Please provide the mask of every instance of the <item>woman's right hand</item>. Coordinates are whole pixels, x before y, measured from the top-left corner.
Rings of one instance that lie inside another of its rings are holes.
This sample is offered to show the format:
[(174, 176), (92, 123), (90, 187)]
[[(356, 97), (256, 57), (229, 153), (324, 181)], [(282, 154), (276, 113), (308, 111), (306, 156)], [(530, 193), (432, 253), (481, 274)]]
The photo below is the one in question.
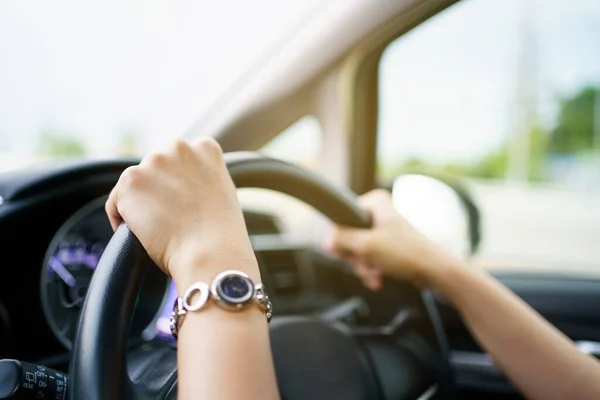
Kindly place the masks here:
[(210, 281), (220, 272), (233, 267), (247, 273), (258, 282), (260, 278), (258, 267), (245, 226), (235, 187), (225, 164), (220, 146), (214, 139), (203, 138), (191, 144), (177, 139), (168, 149), (147, 155), (139, 165), (128, 168), (121, 176), (105, 205), (113, 230), (124, 220), (143, 245), (154, 262), (166, 273), (172, 277), (180, 292), (184, 291), (193, 283), (199, 280)]
[(434, 275), (452, 261), (453, 257), (420, 233), (394, 209), (389, 191), (377, 189), (358, 198), (359, 205), (371, 213), (373, 220), (373, 227), (365, 229), (337, 226), (334, 231), (326, 247), (335, 254), (349, 263), (365, 285), (373, 290), (377, 290), (381, 287), (383, 275), (410, 281), (420, 286), (429, 286)]

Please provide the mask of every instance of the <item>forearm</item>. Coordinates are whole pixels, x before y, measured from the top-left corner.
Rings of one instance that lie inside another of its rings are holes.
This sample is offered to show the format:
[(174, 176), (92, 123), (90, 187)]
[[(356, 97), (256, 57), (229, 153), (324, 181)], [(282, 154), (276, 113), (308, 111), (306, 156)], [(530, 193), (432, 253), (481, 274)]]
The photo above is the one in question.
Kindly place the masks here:
[(178, 342), (178, 371), (179, 387), (178, 398), (183, 400), (200, 398), (217, 399), (279, 399), (270, 354), (267, 324), (263, 315), (257, 308), (234, 314), (214, 307), (197, 313), (189, 313), (181, 330)]
[[(178, 336), (178, 398), (184, 400), (201, 398), (220, 399), (279, 399), (270, 348), (268, 326), (264, 313), (257, 307), (250, 307), (240, 312), (232, 312), (221, 309), (218, 305), (212, 303), (198, 312), (188, 312)], [(224, 265), (232, 265), (250, 275), (254, 282), (260, 282), (260, 277), (255, 259), (245, 259), (233, 256), (226, 261), (221, 259), (211, 262), (206, 266), (175, 280), (180, 295), (192, 284), (198, 281), (210, 282), (222, 270)]]
[(491, 356), (512, 382), (530, 399), (562, 399), (576, 397), (580, 399), (600, 399), (600, 364), (592, 358), (579, 352), (574, 343), (540, 316), (537, 312), (486, 272), (464, 266), (459, 261), (448, 258), (438, 273), (432, 276), (432, 286), (442, 293), (453, 303), (480, 344)]

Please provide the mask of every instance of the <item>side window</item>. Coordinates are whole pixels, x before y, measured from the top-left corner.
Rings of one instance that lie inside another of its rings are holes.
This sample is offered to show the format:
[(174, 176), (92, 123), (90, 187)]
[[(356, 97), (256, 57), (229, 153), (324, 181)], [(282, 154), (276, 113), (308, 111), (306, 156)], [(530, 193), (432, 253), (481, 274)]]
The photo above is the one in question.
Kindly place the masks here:
[(458, 3), (390, 44), (381, 59), (379, 88), (380, 98), (378, 149), (378, 179), (386, 185), (399, 173), (416, 167), (461, 178), (471, 190), (482, 214), (482, 241), (476, 262), (484, 267), (570, 270), (600, 268), (600, 73), (600, 9), (595, 1), (523, 0), (466, 0)]

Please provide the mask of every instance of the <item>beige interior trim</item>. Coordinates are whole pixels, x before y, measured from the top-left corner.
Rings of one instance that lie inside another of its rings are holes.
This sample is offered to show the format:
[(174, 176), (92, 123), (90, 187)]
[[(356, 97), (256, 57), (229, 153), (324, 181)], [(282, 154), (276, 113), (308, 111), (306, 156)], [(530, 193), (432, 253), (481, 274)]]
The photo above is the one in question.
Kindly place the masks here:
[[(225, 97), (187, 132), (186, 137), (209, 135), (218, 139), (225, 151), (257, 149), (302, 116), (312, 113), (320, 118), (329, 148), (341, 154), (324, 154), (327, 173), (360, 191), (368, 188), (374, 184), (374, 151), (376, 128), (376, 93), (372, 89), (377, 77), (372, 71), (376, 66), (375, 58), (371, 58), (371, 70), (362, 68), (367, 65), (363, 62), (375, 44), (415, 25), (455, 1), (450, 0), (330, 0), (322, 5), (293, 36), (259, 67), (230, 89), (229, 94)], [(359, 165), (371, 160), (365, 171), (360, 171)], [(343, 140), (344, 149), (340, 149), (336, 140)], [(366, 121), (361, 107), (368, 107)], [(336, 75), (340, 82), (331, 83)], [(354, 97), (360, 92), (360, 102)], [(367, 150), (368, 157), (363, 155), (363, 150)]]
[(341, 78), (345, 80), (342, 85), (348, 94), (344, 98), (344, 119), (347, 126), (348, 133), (351, 137), (349, 152), (352, 163), (346, 167), (350, 170), (348, 184), (356, 193), (363, 193), (380, 185), (376, 180), (378, 119), (379, 103), (378, 96), (379, 74), (379, 64), (383, 53), (388, 45), (402, 35), (429, 18), (456, 2), (458, 0), (429, 0), (419, 2), (381, 27), (357, 46), (349, 55), (347, 60), (344, 64), (344, 71)]
[(340, 79), (341, 67), (336, 67), (320, 80), (316, 86), (313, 99), (314, 108), (313, 109), (314, 114), (320, 121), (323, 133), (323, 140), (322, 153), (320, 159), (320, 171), (332, 182), (336, 183), (341, 186), (346, 184), (349, 180), (348, 169), (339, 166), (349, 165), (350, 161), (348, 152), (346, 150), (349, 146), (346, 127), (343, 121), (343, 113), (344, 111), (342, 106), (344, 93), (341, 89), (342, 79)]

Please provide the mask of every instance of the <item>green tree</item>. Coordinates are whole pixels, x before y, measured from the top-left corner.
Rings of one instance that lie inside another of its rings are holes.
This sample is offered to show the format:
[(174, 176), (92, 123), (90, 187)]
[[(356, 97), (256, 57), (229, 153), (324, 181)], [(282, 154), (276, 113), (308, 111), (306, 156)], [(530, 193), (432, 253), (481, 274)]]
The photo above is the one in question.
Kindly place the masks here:
[[(529, 149), (527, 177), (528, 181), (543, 181), (549, 178), (548, 170), (549, 154), (553, 153), (564, 154), (577, 154), (586, 152), (594, 147), (595, 102), (600, 101), (598, 89), (593, 87), (585, 87), (572, 96), (561, 101), (556, 125), (549, 132), (537, 125), (532, 126), (528, 133)], [(384, 169), (385, 177), (392, 177), (400, 173), (414, 170), (425, 171), (434, 174), (440, 173), (458, 177), (470, 177), (486, 179), (501, 179), (505, 177), (508, 166), (508, 143), (502, 143), (497, 148), (480, 158), (467, 161), (444, 164), (433, 164), (417, 158), (412, 158)]]
[(594, 138), (594, 113), (596, 98), (598, 92), (598, 88), (586, 87), (574, 95), (561, 101), (559, 114), (557, 123), (551, 134), (549, 148), (552, 153), (572, 154), (587, 150), (592, 149)]
[(43, 130), (40, 136), (40, 141), (39, 152), (42, 156), (52, 158), (64, 158), (84, 156), (86, 153), (86, 149), (84, 144), (77, 134), (61, 132), (51, 129)]
[[(441, 164), (431, 163), (416, 157), (409, 158), (405, 161), (384, 169), (380, 174), (387, 182), (402, 173), (424, 173), (434, 176), (442, 176), (446, 179), (450, 179), (462, 177), (468, 177), (484, 179), (501, 179), (505, 177), (508, 167), (508, 149), (507, 144), (501, 144), (497, 148), (478, 158), (466, 161)], [(548, 134), (539, 126), (535, 126), (530, 129), (529, 134), (528, 181), (542, 181), (547, 179)]]
[(499, 179), (504, 177), (506, 173), (508, 165), (508, 153), (506, 145), (502, 145), (502, 146), (479, 159), (476, 163), (469, 165), (464, 165), (462, 168), (465, 175), (472, 177), (487, 179)]

